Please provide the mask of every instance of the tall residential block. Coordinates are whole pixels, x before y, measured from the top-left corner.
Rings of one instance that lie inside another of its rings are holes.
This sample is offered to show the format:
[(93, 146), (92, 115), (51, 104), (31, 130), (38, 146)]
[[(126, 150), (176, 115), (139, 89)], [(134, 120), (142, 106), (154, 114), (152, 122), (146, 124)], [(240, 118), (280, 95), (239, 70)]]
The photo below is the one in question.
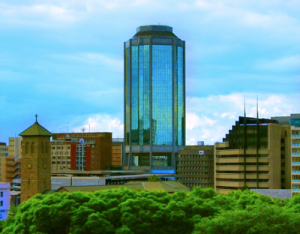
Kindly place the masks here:
[(285, 116), (273, 117), (271, 118), (277, 120), (280, 124), (289, 125), (291, 126), (291, 163), (292, 171), (291, 180), (292, 196), (295, 194), (300, 194), (300, 114), (292, 114), (289, 116)]
[(175, 173), (176, 163), (175, 157), (178, 155), (178, 151), (183, 149), (185, 145), (185, 42), (176, 36), (173, 32), (172, 27), (159, 25), (151, 25), (147, 26), (139, 26), (133, 38), (124, 43), (124, 110), (125, 124), (124, 131), (126, 150), (124, 169), (133, 170), (142, 170), (153, 173)]
[(214, 146), (196, 145), (194, 146), (186, 146), (183, 150), (179, 151), (179, 158), (177, 166), (177, 179), (178, 181), (191, 189), (195, 186), (200, 186), (204, 188), (210, 187), (214, 188)]
[(18, 135), (23, 136), (22, 145), (22, 154), (21, 177), (21, 201), (22, 203), (26, 201), (30, 198), (39, 193), (43, 193), (47, 190), (51, 190), (51, 166), (50, 143), (50, 137), (53, 135), (36, 121), (34, 124)]
[(290, 126), (284, 125), (279, 125), (276, 120), (239, 117), (235, 124), (223, 140), (223, 143), (215, 143), (215, 188), (217, 192), (226, 193), (231, 190), (241, 189), (248, 187), (251, 189), (291, 189), (291, 183), (291, 130)]

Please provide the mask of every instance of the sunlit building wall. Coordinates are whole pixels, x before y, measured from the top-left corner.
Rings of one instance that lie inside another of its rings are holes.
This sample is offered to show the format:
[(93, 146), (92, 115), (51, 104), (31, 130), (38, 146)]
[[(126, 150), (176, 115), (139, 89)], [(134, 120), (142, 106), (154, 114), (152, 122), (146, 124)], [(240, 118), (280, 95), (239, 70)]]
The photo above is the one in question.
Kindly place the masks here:
[(137, 32), (133, 38), (124, 43), (124, 73), (125, 83), (124, 90), (124, 107), (125, 124), (124, 131), (126, 150), (125, 162), (124, 169), (135, 170), (143, 170), (154, 173), (175, 173), (175, 158), (179, 150), (183, 149), (185, 145), (185, 42), (178, 38), (173, 32), (172, 27), (159, 25), (150, 25), (137, 28)]
[(292, 197), (295, 194), (300, 194), (300, 114), (292, 114), (289, 116), (285, 116), (273, 117), (271, 118), (277, 120), (280, 124), (289, 125), (291, 126), (291, 171), (292, 169), (291, 178)]

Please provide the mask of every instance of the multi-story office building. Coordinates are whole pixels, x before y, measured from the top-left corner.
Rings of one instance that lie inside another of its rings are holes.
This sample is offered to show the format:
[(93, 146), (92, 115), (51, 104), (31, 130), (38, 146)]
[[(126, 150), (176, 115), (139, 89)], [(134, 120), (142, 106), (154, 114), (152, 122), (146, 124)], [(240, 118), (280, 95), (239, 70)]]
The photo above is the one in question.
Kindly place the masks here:
[(138, 27), (137, 32), (131, 39), (124, 43), (124, 65), (125, 69), (124, 74), (125, 85), (124, 90), (124, 110), (125, 124), (124, 131), (126, 150), (125, 162), (126, 162), (124, 169), (133, 170), (143, 170), (153, 173), (175, 173), (176, 163), (175, 158), (179, 150), (183, 149), (185, 145), (185, 42), (177, 37), (172, 31), (172, 27), (159, 25), (152, 25)]
[(4, 143), (0, 142), (0, 181), (2, 181), (2, 168), (6, 167), (5, 166), (5, 157), (9, 156), (8, 155), (8, 145), (7, 147), (6, 143)]
[[(52, 160), (54, 156), (55, 157), (59, 157), (58, 155), (64, 155), (64, 159), (67, 165), (70, 159), (71, 161), (71, 170), (91, 171), (92, 170), (106, 170), (111, 167), (112, 157), (112, 133), (104, 132), (90, 132), (88, 133), (57, 133), (53, 134), (53, 141), (59, 140), (61, 141), (65, 141), (65, 145), (63, 149), (57, 149), (58, 146), (52, 146), (53, 150), (58, 153), (60, 153), (56, 156), (52, 155)], [(63, 159), (55, 158), (56, 162)], [(56, 163), (51, 166), (59, 166)], [(66, 166), (67, 170), (70, 167)]]
[(191, 189), (195, 186), (200, 186), (204, 188), (212, 187), (213, 189), (214, 185), (214, 146), (197, 145), (195, 146), (186, 146), (183, 150), (179, 151), (179, 155), (177, 167), (177, 179), (178, 181)]
[(223, 140), (223, 143), (215, 143), (215, 181), (214, 186), (217, 192), (226, 193), (230, 190), (242, 189), (245, 187), (252, 189), (291, 189), (291, 160), (290, 156), (291, 152), (291, 130), (290, 126), (284, 125), (279, 125), (276, 120), (262, 119), (239, 117), (239, 119)]
[(14, 179), (16, 179), (20, 178), (21, 174), (21, 155), (22, 151), (21, 149), (22, 137), (10, 137), (9, 140), (8, 152), (8, 156), (6, 157), (1, 158), (1, 181), (11, 183), (11, 187), (12, 189), (12, 184)]
[(291, 116), (287, 116), (273, 117), (271, 118), (277, 120), (280, 124), (289, 125), (291, 126), (291, 159), (292, 166), (291, 164), (292, 169), (291, 180), (292, 186), (291, 184), (292, 190), (292, 196), (295, 194), (300, 193), (300, 114), (291, 114)]
[(61, 170), (71, 170), (71, 139), (62, 139), (58, 140), (53, 140), (51, 143), (51, 169), (52, 171)]
[(22, 154), (21, 146), (22, 138), (22, 137), (10, 137), (9, 140), (9, 156), (11, 157), (15, 157), (16, 159), (20, 159)]
[(13, 180), (16, 179), (21, 178), (21, 159), (16, 159), (15, 157), (7, 156), (8, 157), (3, 157), (1, 161), (2, 166), (1, 170), (2, 178), (2, 182), (6, 182), (11, 183), (11, 188), (13, 188)]
[(124, 139), (122, 138), (113, 138), (112, 141), (112, 169), (122, 170), (122, 161), (124, 157), (124, 152), (125, 148), (124, 143)]

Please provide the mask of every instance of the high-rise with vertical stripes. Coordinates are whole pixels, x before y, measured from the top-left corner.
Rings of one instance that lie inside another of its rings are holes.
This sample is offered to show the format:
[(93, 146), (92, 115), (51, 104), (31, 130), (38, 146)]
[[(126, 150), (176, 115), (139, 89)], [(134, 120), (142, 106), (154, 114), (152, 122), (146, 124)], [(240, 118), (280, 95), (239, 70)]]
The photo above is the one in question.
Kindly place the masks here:
[(178, 151), (183, 149), (185, 145), (185, 42), (177, 37), (173, 32), (172, 27), (160, 25), (151, 25), (147, 26), (139, 26), (133, 38), (124, 43), (124, 133), (126, 149), (126, 154), (124, 162), (125, 166), (124, 169), (133, 170), (142, 170), (153, 173), (164, 173), (171, 174), (175, 173), (176, 163), (176, 158)]

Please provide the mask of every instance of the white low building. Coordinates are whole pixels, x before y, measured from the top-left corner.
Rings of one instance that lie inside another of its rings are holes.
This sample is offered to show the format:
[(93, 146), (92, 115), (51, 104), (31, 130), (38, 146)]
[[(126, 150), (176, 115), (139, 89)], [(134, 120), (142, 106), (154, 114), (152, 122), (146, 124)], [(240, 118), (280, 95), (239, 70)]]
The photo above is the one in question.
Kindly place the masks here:
[(0, 220), (5, 220), (7, 217), (8, 211), (10, 207), (10, 183), (0, 182)]

